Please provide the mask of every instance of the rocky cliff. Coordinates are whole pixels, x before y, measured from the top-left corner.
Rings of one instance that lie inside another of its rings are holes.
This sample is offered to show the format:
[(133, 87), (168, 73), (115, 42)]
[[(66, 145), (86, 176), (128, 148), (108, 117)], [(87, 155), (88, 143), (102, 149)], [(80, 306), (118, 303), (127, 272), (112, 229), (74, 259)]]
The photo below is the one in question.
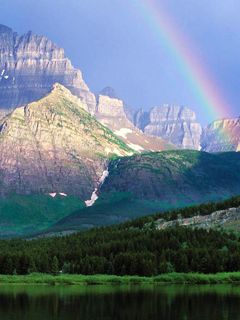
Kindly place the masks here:
[(133, 124), (127, 117), (126, 113), (124, 109), (124, 103), (122, 100), (103, 95), (99, 95), (97, 99), (97, 103), (96, 112), (95, 116), (100, 122), (109, 128), (121, 139), (131, 148), (138, 152), (149, 151), (159, 151), (173, 148), (174, 147), (162, 139), (157, 137), (150, 136), (144, 133), (133, 125)]
[(201, 145), (202, 145), (202, 149), (208, 152), (217, 152), (236, 151), (240, 151), (240, 117), (235, 119), (224, 119), (215, 121), (206, 128), (203, 133)]
[(138, 110), (135, 113), (133, 112), (130, 113), (131, 120), (135, 125), (137, 127), (143, 131), (144, 131), (145, 127), (150, 123), (150, 112), (146, 111), (145, 111), (142, 109)]
[(89, 90), (82, 77), (81, 71), (74, 68), (69, 60), (65, 55), (63, 49), (59, 47), (46, 37), (37, 35), (31, 32), (20, 36), (9, 28), (0, 24), (0, 89), (1, 93), (0, 98), (0, 108), (7, 108), (11, 109), (37, 100), (47, 94), (55, 82), (60, 83), (69, 89), (74, 94), (78, 96), (87, 105), (90, 112), (94, 114), (96, 105), (95, 96)]
[(134, 116), (134, 124), (139, 128), (145, 132), (146, 134), (160, 137), (170, 142), (179, 148), (192, 149), (200, 150), (200, 141), (202, 130), (200, 123), (197, 122), (195, 113), (191, 110), (189, 108), (171, 105), (164, 105), (162, 106), (153, 108), (148, 112), (141, 110), (137, 112)]
[(87, 108), (84, 103), (63, 86), (56, 84), (51, 93), (39, 101), (17, 108), (0, 122), (0, 195), (12, 193), (26, 194), (37, 193), (48, 193), (53, 196), (57, 193), (77, 195), (84, 201), (89, 200), (102, 182), (102, 177), (106, 169), (108, 159), (112, 156), (122, 156), (132, 154), (132, 150), (120, 140), (107, 128), (102, 125), (83, 108)]
[[(82, 77), (81, 71), (74, 68), (69, 60), (65, 55), (63, 49), (59, 47), (46, 37), (37, 35), (31, 32), (20, 36), (7, 27), (0, 25), (0, 88), (1, 92), (0, 99), (0, 110), (6, 109), (12, 110), (16, 107), (30, 103), (44, 97), (52, 87), (54, 83), (60, 83), (70, 90), (73, 94), (80, 98), (85, 109), (91, 114), (96, 116), (100, 121), (111, 129), (116, 131), (120, 139), (124, 140), (137, 151), (152, 150), (163, 150), (167, 144), (162, 140), (151, 137), (147, 137), (130, 123), (125, 114), (123, 102), (117, 98), (116, 94), (111, 87), (107, 87), (101, 91), (98, 97), (98, 105), (95, 96), (89, 89)], [(6, 112), (0, 111), (0, 120)], [(128, 139), (124, 138), (128, 135)]]
[(193, 217), (189, 218), (181, 218), (174, 220), (167, 221), (163, 219), (160, 219), (155, 222), (156, 227), (158, 230), (162, 230), (173, 227), (180, 226), (195, 228), (202, 228), (206, 229), (217, 228), (223, 228), (235, 230), (239, 231), (240, 223), (240, 207), (235, 208), (231, 208), (224, 210), (220, 210), (212, 213), (208, 215), (197, 215)]

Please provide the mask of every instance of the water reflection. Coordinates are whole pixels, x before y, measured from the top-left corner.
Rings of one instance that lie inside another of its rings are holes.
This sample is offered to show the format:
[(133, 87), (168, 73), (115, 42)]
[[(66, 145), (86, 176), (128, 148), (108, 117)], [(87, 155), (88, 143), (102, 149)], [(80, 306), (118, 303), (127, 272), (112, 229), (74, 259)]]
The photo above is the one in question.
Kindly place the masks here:
[(44, 286), (32, 287), (10, 286), (8, 287), (0, 287), (0, 319), (3, 320), (64, 320), (71, 320), (75, 319), (88, 320), (155, 320), (159, 319), (170, 320), (240, 320), (240, 287), (226, 286), (206, 286), (192, 287), (188, 286), (128, 287), (52, 287)]

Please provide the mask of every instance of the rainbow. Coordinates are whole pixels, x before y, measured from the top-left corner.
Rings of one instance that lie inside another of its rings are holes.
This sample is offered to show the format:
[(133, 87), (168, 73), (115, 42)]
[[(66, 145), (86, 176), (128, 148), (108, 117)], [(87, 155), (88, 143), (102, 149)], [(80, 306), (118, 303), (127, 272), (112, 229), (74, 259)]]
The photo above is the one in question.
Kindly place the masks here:
[(173, 56), (180, 71), (183, 75), (189, 85), (189, 88), (197, 99), (202, 107), (203, 116), (207, 115), (209, 119), (224, 118), (229, 111), (230, 107), (219, 90), (211, 74), (207, 70), (198, 57), (195, 50), (192, 47), (189, 41), (183, 33), (181, 33), (178, 27), (170, 16), (159, 6), (160, 0), (157, 5), (156, 0), (142, 0), (139, 7), (144, 17), (147, 21), (162, 43), (164, 43), (166, 49), (171, 56)]

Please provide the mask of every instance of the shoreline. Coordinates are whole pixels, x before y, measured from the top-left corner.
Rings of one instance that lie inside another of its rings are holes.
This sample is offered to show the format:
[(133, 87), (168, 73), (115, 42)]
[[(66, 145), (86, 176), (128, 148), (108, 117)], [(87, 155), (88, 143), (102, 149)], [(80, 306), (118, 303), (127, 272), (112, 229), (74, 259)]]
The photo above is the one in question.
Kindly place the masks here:
[(229, 273), (206, 274), (194, 273), (177, 273), (163, 274), (156, 276), (149, 277), (133, 276), (98, 275), (90, 275), (64, 274), (58, 275), (42, 274), (18, 275), (0, 275), (0, 285), (31, 285), (36, 284), (53, 286), (58, 285), (70, 286), (73, 285), (85, 286), (96, 285), (108, 285), (112, 286), (127, 285), (164, 285), (168, 284), (177, 285), (187, 285), (232, 284), (240, 284), (240, 272), (233, 272)]

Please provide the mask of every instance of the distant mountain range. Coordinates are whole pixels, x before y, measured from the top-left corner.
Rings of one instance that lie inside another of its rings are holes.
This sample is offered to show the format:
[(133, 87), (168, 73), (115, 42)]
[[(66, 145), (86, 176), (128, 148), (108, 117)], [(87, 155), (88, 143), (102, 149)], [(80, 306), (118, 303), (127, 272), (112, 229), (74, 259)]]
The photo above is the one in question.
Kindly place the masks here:
[(203, 150), (210, 152), (215, 152), (236, 151), (240, 151), (240, 118), (233, 119), (229, 119), (217, 120), (210, 124), (204, 131), (202, 138), (202, 142), (201, 142)]
[[(132, 112), (110, 86), (94, 95), (83, 80), (81, 71), (74, 68), (62, 49), (45, 37), (36, 35), (31, 32), (20, 36), (7, 27), (0, 25), (0, 236), (22, 235), (47, 229), (51, 226), (59, 226), (60, 230), (84, 229), (94, 226), (120, 222), (141, 215), (176, 207), (213, 200), (220, 200), (240, 193), (240, 153), (213, 154), (202, 152), (239, 151), (239, 119), (217, 121), (203, 129), (192, 110), (186, 107), (167, 105), (152, 108), (148, 113), (142, 110)], [(175, 149), (195, 149), (196, 151)]]
[[(83, 79), (81, 71), (73, 67), (70, 60), (65, 55), (64, 50), (45, 37), (29, 32), (20, 36), (4, 25), (0, 25), (0, 119), (10, 110), (37, 100), (49, 93), (55, 83), (60, 83), (70, 90), (73, 94), (79, 97), (87, 110), (93, 115), (97, 116), (98, 120), (117, 132), (122, 139), (128, 136), (128, 141), (134, 149), (139, 151), (150, 150), (157, 151), (165, 149), (164, 143), (175, 145), (175, 148), (202, 150), (211, 152), (220, 151), (236, 151), (240, 142), (238, 119), (222, 120), (217, 120), (218, 126), (215, 122), (204, 130), (197, 120), (196, 115), (191, 109), (181, 106), (167, 105), (154, 107), (149, 111), (138, 110), (131, 113), (122, 101), (111, 87), (107, 87), (101, 91), (99, 95), (92, 93)], [(229, 132), (229, 138), (223, 137), (225, 131)], [(153, 136), (162, 138), (165, 142), (153, 138)], [(146, 143), (142, 132), (148, 136)]]
[(173, 105), (163, 105), (165, 106), (154, 107), (148, 112), (140, 110), (133, 114), (133, 123), (145, 133), (150, 135), (157, 136), (161, 137), (172, 143), (179, 148), (201, 150), (201, 142), (202, 128), (200, 124), (196, 119), (196, 115), (193, 111), (186, 107), (182, 107)]

